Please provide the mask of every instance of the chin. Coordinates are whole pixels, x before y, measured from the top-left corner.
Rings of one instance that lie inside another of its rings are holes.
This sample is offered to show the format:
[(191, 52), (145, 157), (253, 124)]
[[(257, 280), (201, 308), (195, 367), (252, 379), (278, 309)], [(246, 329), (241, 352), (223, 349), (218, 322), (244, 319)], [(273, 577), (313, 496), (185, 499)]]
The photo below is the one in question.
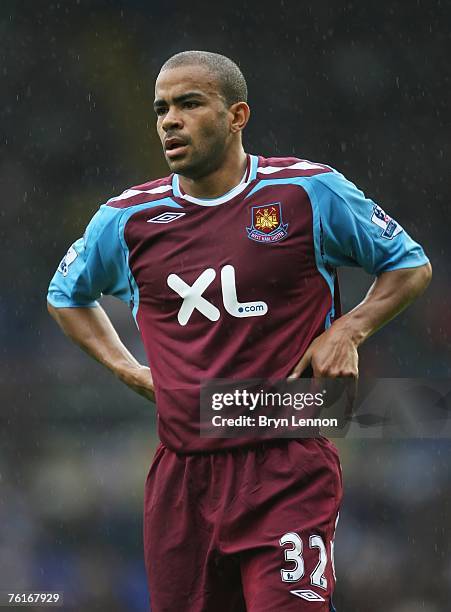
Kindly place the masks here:
[(168, 164), (171, 171), (177, 174), (184, 176), (188, 178), (196, 178), (201, 174), (198, 167), (191, 163), (187, 160), (179, 159), (181, 160), (168, 160)]
[(166, 156), (166, 161), (171, 171), (177, 173), (182, 173), (185, 168), (189, 167), (189, 164), (186, 159), (181, 158), (177, 159), (168, 159)]

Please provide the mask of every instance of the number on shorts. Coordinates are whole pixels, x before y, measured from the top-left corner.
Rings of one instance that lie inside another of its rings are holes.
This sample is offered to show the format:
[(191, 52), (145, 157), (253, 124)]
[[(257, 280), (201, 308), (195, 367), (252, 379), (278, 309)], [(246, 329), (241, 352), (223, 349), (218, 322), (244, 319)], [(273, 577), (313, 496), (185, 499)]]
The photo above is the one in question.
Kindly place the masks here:
[[(281, 569), (281, 577), (283, 582), (297, 582), (304, 576), (305, 570), (305, 566), (303, 556), (303, 544), (302, 540), (298, 534), (293, 532), (287, 532), (279, 541), (280, 547), (289, 544), (293, 547), (284, 550), (284, 560), (293, 562), (295, 565), (293, 569)], [(327, 563), (327, 549), (321, 536), (317, 535), (311, 535), (309, 541), (309, 548), (318, 548), (319, 552), (319, 560), (317, 565), (310, 576), (310, 581), (312, 585), (327, 590), (327, 580), (324, 574)]]
[(282, 581), (287, 582), (295, 582), (301, 579), (304, 575), (304, 561), (302, 556), (303, 546), (301, 538), (295, 532), (288, 532), (282, 536), (279, 542), (281, 547), (287, 544), (291, 544), (293, 548), (285, 549), (284, 552), (285, 560), (293, 562), (295, 565), (294, 569), (290, 570), (281, 569), (281, 573)]
[(311, 575), (311, 584), (321, 588), (327, 591), (327, 580), (324, 574), (327, 562), (327, 552), (326, 547), (320, 535), (314, 535), (310, 537), (309, 544), (310, 548), (318, 548), (320, 552), (319, 553), (319, 560), (317, 565), (315, 569)]

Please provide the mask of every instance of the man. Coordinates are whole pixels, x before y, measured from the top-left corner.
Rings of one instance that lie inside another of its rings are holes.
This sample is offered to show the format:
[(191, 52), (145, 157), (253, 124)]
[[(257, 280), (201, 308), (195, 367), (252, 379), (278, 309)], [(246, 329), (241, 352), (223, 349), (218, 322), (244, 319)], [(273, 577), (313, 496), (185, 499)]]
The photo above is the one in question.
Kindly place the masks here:
[[(156, 82), (154, 105), (158, 131), (172, 175), (131, 188), (106, 203), (92, 219), (83, 238), (73, 243), (49, 286), (49, 310), (67, 335), (139, 394), (156, 401), (160, 444), (149, 473), (145, 495), (144, 541), (152, 610), (156, 612), (244, 611), (263, 612), (333, 610), (333, 539), (342, 493), (340, 466), (334, 446), (323, 437), (299, 440), (216, 439), (199, 436), (199, 382), (215, 378), (244, 379), (269, 377), (277, 379), (307, 375), (330, 377), (358, 377), (358, 346), (417, 297), (430, 281), (431, 269), (423, 250), (385, 212), (331, 167), (295, 158), (264, 158), (244, 153), (241, 134), (249, 119), (246, 82), (238, 67), (228, 58), (212, 53), (193, 51), (177, 54), (164, 63)], [(102, 294), (112, 294), (130, 304), (144, 342), (150, 367), (140, 365), (124, 346), (96, 299)], [(364, 300), (352, 311), (340, 317), (335, 269), (342, 265), (359, 265), (378, 277)]]

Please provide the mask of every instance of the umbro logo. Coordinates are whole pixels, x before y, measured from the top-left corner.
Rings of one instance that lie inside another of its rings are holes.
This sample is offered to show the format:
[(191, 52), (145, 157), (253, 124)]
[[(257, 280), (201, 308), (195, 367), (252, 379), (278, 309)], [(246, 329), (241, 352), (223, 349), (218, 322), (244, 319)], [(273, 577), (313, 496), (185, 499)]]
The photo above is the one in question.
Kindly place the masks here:
[(307, 589), (305, 590), (294, 590), (290, 591), (290, 593), (307, 601), (325, 601), (324, 598), (312, 590)]
[(165, 212), (158, 215), (157, 216), (147, 220), (148, 223), (169, 223), (178, 219), (184, 216), (187, 213), (181, 212)]

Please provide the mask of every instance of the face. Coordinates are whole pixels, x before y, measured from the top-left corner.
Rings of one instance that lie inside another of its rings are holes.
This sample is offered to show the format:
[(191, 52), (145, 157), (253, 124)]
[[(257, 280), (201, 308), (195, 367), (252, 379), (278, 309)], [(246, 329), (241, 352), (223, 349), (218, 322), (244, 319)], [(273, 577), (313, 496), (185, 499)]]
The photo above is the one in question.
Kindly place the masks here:
[(165, 156), (171, 171), (193, 179), (200, 178), (212, 172), (222, 164), (231, 135), (230, 125), (231, 117), (215, 78), (206, 67), (193, 65), (164, 70), (159, 75), (156, 82), (154, 107), (157, 117), (157, 130), (162, 143)]

